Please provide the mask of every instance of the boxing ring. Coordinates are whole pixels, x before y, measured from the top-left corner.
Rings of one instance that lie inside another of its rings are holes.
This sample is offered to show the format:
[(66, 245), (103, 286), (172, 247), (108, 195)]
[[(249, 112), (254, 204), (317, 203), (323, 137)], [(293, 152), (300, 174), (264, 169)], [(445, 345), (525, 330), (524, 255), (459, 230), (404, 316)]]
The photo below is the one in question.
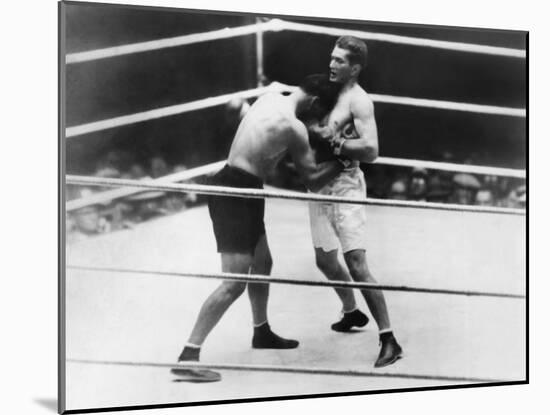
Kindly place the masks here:
[[(148, 191), (228, 195), (266, 199), (265, 228), (274, 260), (272, 276), (221, 273), (207, 209), (205, 205), (143, 223), (131, 229), (98, 236), (66, 246), (66, 277), (61, 289), (65, 299), (66, 401), (66, 409), (78, 409), (310, 395), (479, 384), (519, 383), (526, 379), (526, 213), (524, 209), (365, 198), (354, 199), (308, 194), (278, 189), (255, 190), (193, 184), (184, 182), (216, 171), (226, 162), (221, 161), (148, 181), (66, 175), (66, 184), (113, 188), (65, 203), (66, 212)], [(369, 238), (367, 249), (369, 265), (381, 284), (327, 281), (316, 268), (311, 242), (307, 206), (308, 201), (364, 204), (368, 210)], [(240, 36), (256, 35), (258, 80), (262, 74), (262, 33), (285, 31), (335, 36), (348, 34), (367, 40), (525, 59), (525, 50), (435, 40), (310, 25), (275, 19), (251, 25), (66, 55), (66, 65)], [(302, 342), (294, 351), (250, 349), (251, 319), (248, 302), (242, 299), (232, 306), (204, 344), (201, 363), (176, 363), (176, 358), (204, 299), (221, 280), (272, 282), (269, 311), (272, 327)], [(384, 290), (394, 328), (404, 349), (404, 358), (384, 369), (371, 368), (378, 352), (376, 323), (372, 322), (364, 330), (343, 334), (329, 331), (340, 305), (333, 287)], [(251, 99), (269, 91), (290, 92), (296, 87), (275, 82), (265, 86), (65, 128), (64, 140), (86, 140), (86, 134), (221, 105), (235, 98)], [(370, 94), (374, 102), (512, 117), (526, 117), (526, 109), (406, 97)], [(381, 157), (374, 163), (526, 179), (525, 170)], [(222, 382), (208, 384), (181, 383), (168, 370), (175, 367), (214, 368), (223, 374)]]

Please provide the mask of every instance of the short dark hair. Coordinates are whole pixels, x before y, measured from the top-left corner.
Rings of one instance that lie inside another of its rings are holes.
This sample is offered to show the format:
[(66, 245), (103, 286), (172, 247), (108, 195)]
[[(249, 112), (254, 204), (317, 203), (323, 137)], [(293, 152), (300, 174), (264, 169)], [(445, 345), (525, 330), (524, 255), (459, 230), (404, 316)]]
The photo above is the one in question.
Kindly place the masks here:
[(360, 64), (362, 68), (365, 68), (367, 61), (367, 46), (365, 42), (355, 37), (351, 36), (342, 36), (335, 41), (335, 46), (348, 51), (348, 58), (351, 64)]
[(311, 116), (316, 117), (320, 116), (321, 117), (329, 113), (335, 106), (342, 85), (334, 82), (331, 82), (326, 74), (313, 74), (305, 77), (299, 85), (302, 90), (309, 95), (314, 96), (318, 98), (315, 110), (323, 114), (311, 114)]

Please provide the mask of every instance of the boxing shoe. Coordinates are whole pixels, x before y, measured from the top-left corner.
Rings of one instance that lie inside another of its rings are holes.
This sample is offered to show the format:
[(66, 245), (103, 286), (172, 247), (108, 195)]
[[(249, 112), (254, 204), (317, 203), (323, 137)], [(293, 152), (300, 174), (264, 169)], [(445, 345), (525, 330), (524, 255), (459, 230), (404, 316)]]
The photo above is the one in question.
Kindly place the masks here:
[(358, 309), (347, 313), (343, 313), (341, 320), (331, 325), (331, 329), (338, 332), (349, 332), (354, 327), (362, 327), (366, 326), (369, 320), (367, 316), (362, 312)]
[(380, 334), (380, 339), (381, 347), (379, 355), (374, 365), (374, 367), (378, 368), (390, 365), (394, 363), (402, 357), (402, 348), (397, 342), (392, 332)]
[(254, 328), (254, 333), (252, 341), (252, 347), (258, 349), (293, 349), (298, 347), (299, 343), (297, 340), (285, 339), (279, 336), (272, 331), (268, 323), (264, 324)]

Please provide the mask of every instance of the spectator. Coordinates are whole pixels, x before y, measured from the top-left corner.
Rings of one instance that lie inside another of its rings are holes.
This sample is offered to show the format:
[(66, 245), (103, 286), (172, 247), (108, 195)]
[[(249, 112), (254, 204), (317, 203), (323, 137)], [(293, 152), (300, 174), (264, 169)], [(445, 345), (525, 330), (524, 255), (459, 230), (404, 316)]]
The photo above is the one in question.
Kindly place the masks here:
[(504, 207), (509, 207), (510, 200), (509, 198), (511, 190), (511, 185), (510, 178), (506, 177), (499, 177), (496, 182), (496, 189), (497, 205)]
[(469, 205), (473, 204), (476, 196), (476, 194), (480, 187), (480, 183), (473, 175), (465, 173), (458, 173), (453, 176), (454, 189), (453, 193), (451, 197), (451, 203), (461, 204), (465, 205)]
[(447, 163), (454, 163), (456, 162), (454, 154), (452, 152), (445, 150), (441, 155), (442, 162)]
[(131, 163), (132, 156), (128, 152), (117, 150), (112, 150), (107, 152), (105, 156), (98, 161), (96, 167), (95, 175), (99, 177), (108, 178), (117, 178), (121, 177), (122, 172), (127, 171)]
[(507, 198), (506, 205), (507, 207), (516, 208), (524, 208), (526, 203), (526, 185), (521, 185), (512, 190), (509, 194)]
[(520, 195), (518, 199), (518, 203), (520, 208), (526, 208), (526, 202), (527, 196), (526, 192), (521, 195)]
[(150, 163), (150, 167), (151, 173), (152, 178), (158, 178), (166, 175), (169, 173), (170, 169), (166, 161), (160, 156), (156, 156), (151, 159)]
[[(102, 204), (96, 204), (85, 206), (72, 212), (68, 212), (66, 216), (66, 225), (67, 241), (72, 242), (77, 241), (91, 235), (107, 232), (111, 231), (111, 225), (109, 218), (110, 208)], [(97, 191), (91, 188), (80, 186), (68, 186), (68, 192), (69, 200), (85, 198), (90, 196)]]
[[(184, 194), (179, 193), (178, 195), (183, 197), (184, 204), (187, 206), (191, 206), (198, 203), (199, 202), (199, 198), (197, 194), (193, 192), (188, 192)], [(187, 170), (187, 166), (183, 164), (179, 164), (174, 167), (173, 171), (174, 173), (179, 172), (185, 171)], [(187, 180), (188, 183), (196, 183), (196, 181), (192, 179), (191, 180)]]
[(494, 206), (495, 202), (495, 199), (493, 194), (491, 190), (488, 188), (482, 187), (477, 193), (475, 197), (475, 203), (476, 205), (485, 206)]
[(430, 175), (428, 179), (428, 193), (426, 199), (431, 202), (440, 203), (447, 203), (453, 191), (452, 175), (445, 171), (433, 171)]
[(140, 179), (146, 177), (147, 175), (146, 171), (142, 164), (135, 162), (136, 163), (132, 163), (128, 171), (122, 174), (121, 178), (132, 179)]
[(389, 194), (389, 199), (400, 200), (406, 200), (408, 191), (406, 182), (402, 180), (397, 180), (392, 183)]
[(121, 173), (117, 168), (109, 166), (105, 166), (101, 167), (100, 168), (99, 165), (94, 174), (94, 176), (102, 178), (119, 178), (121, 177)]
[(99, 206), (94, 205), (80, 208), (73, 213), (74, 222), (76, 230), (84, 234), (88, 235), (98, 233), (101, 228)]
[(428, 187), (427, 186), (427, 171), (422, 168), (415, 167), (412, 171), (411, 178), (409, 184), (409, 198), (413, 200), (420, 201), (425, 201), (426, 199)]
[[(169, 192), (164, 199), (164, 206), (167, 210), (171, 212), (175, 212), (180, 211), (186, 208), (186, 206), (194, 204), (197, 202), (197, 193), (191, 193)], [(173, 169), (173, 173), (182, 172), (187, 170), (187, 166), (183, 164), (177, 164)]]
[[(120, 178), (121, 174), (120, 170), (116, 167), (114, 161), (118, 159), (114, 152), (109, 152), (105, 158), (98, 161), (94, 175), (99, 178)], [(98, 187), (100, 186), (94, 188), (94, 192), (98, 192), (108, 190), (111, 188), (107, 186)]]
[(165, 195), (165, 193), (161, 191), (148, 191), (129, 196), (127, 199), (132, 207), (133, 219), (139, 221), (145, 220), (157, 215), (167, 213), (167, 210), (161, 205), (163, 205), (162, 201)]

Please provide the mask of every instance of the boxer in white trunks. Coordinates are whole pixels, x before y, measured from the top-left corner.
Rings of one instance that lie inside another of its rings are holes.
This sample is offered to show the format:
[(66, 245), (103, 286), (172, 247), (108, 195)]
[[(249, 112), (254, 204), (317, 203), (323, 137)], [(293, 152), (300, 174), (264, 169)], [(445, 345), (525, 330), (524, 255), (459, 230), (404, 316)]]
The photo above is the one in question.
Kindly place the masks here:
[[(348, 36), (338, 38), (331, 54), (329, 80), (342, 85), (336, 105), (321, 125), (310, 128), (310, 143), (319, 149), (319, 153), (329, 151), (349, 165), (340, 174), (317, 192), (327, 195), (360, 198), (366, 197), (366, 186), (364, 176), (359, 164), (373, 162), (378, 156), (378, 141), (373, 102), (367, 93), (358, 83), (358, 76), (366, 64), (367, 50), (366, 44), (362, 40)], [(368, 232), (365, 206), (356, 204), (310, 203), (310, 214), (311, 230), (317, 265), (328, 279), (349, 281), (349, 276), (338, 259), (338, 249), (341, 247), (349, 273), (354, 281), (360, 282), (377, 283), (368, 268), (365, 253), (366, 247), (365, 238)], [(378, 326), (381, 349), (374, 367), (383, 367), (393, 363), (401, 357), (402, 351), (393, 334), (383, 292), (379, 290), (363, 290), (362, 294)], [(353, 291), (348, 289), (335, 289), (343, 304), (343, 315), (341, 320), (331, 326), (334, 331), (347, 332), (354, 327), (364, 327), (369, 319), (357, 307)]]

